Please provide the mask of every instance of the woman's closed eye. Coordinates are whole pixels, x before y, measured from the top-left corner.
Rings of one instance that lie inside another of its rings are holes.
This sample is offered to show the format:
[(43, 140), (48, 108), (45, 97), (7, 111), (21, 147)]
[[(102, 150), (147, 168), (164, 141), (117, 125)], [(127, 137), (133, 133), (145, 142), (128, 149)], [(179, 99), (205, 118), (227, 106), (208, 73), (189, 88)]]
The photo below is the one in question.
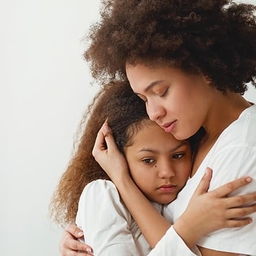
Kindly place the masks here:
[(158, 95), (161, 97), (165, 97), (166, 96), (168, 92), (168, 88), (164, 90), (165, 91)]
[(154, 94), (158, 95), (156, 96), (164, 97), (166, 96), (169, 90), (169, 86), (165, 86), (162, 85), (158, 86), (155, 88), (154, 89)]
[(137, 94), (137, 95), (142, 101), (147, 102), (147, 98), (144, 96), (140, 94)]

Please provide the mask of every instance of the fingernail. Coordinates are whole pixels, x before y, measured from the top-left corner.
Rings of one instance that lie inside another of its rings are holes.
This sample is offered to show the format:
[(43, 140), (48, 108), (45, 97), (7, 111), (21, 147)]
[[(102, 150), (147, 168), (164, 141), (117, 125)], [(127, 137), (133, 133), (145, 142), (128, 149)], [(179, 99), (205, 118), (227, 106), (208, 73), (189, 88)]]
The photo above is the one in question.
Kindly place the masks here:
[(107, 136), (111, 131), (111, 130), (106, 122), (105, 124), (104, 122), (103, 130), (102, 130), (104, 135)]
[(79, 233), (78, 231), (78, 236), (83, 236), (84, 235), (82, 231), (80, 231)]
[(92, 255), (93, 255), (93, 252), (91, 248), (86, 248), (86, 250), (85, 250), (87, 254)]
[(250, 177), (246, 177), (246, 182), (248, 182), (248, 183), (252, 181), (252, 178)]

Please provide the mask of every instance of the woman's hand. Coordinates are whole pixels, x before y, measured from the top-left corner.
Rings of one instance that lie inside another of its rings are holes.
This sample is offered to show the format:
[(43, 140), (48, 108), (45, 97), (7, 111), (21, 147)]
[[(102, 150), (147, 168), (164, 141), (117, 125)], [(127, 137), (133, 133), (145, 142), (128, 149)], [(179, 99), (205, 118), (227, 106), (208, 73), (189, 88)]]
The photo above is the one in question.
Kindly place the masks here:
[(212, 169), (207, 168), (206, 172), (190, 200), (187, 209), (175, 223), (174, 228), (178, 234), (182, 237), (189, 247), (193, 246), (197, 241), (199, 239), (203, 236), (214, 231), (224, 228), (232, 228), (245, 226), (251, 223), (252, 219), (246, 216), (256, 211), (256, 193), (249, 194), (230, 197), (227, 196), (235, 190), (251, 182), (251, 177), (245, 177), (237, 179), (207, 193), (212, 175)]
[(122, 179), (129, 179), (130, 177), (127, 161), (123, 155), (117, 147), (112, 135), (111, 130), (106, 122), (105, 122), (99, 131), (96, 138), (95, 144), (93, 149), (92, 154), (97, 162), (99, 163), (103, 170), (107, 173), (110, 178), (115, 184), (118, 188), (119, 181)]
[(71, 224), (67, 226), (67, 227), (64, 231), (63, 235), (61, 239), (59, 247), (60, 253), (61, 256), (84, 256), (93, 255), (93, 251), (91, 247), (76, 239), (83, 238), (83, 233), (75, 224)]

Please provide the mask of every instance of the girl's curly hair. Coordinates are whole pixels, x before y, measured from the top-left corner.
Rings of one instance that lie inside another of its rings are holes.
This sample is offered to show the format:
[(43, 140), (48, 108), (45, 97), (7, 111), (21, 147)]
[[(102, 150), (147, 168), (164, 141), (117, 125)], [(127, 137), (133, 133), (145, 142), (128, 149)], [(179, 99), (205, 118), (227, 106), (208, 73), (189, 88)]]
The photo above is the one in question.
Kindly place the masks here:
[(254, 14), (256, 6), (227, 0), (123, 0), (102, 0), (101, 17), (100, 21), (92, 25), (86, 38), (89, 45), (84, 54), (85, 59), (89, 62), (93, 77), (101, 82), (109, 79), (126, 77), (125, 67), (126, 63), (135, 64), (139, 62), (149, 65), (156, 63), (174, 66), (191, 73), (201, 73), (208, 77), (216, 88), (224, 93), (228, 90), (243, 94), (247, 88), (246, 84), (250, 82), (255, 86), (256, 66), (256, 19)]
[(148, 124), (149, 120), (144, 103), (131, 89), (127, 81), (116, 81), (105, 85), (101, 89), (97, 94), (88, 108), (84, 115), (79, 128), (81, 134), (80, 138), (76, 143), (76, 149), (72, 158), (70, 161), (66, 170), (61, 177), (58, 185), (53, 195), (50, 205), (50, 216), (56, 223), (63, 224), (67, 224), (75, 221), (80, 196), (86, 184), (97, 179), (110, 179), (91, 154), (98, 131), (107, 118), (116, 142), (120, 151), (123, 152), (123, 148), (131, 143), (132, 136), (142, 127)]

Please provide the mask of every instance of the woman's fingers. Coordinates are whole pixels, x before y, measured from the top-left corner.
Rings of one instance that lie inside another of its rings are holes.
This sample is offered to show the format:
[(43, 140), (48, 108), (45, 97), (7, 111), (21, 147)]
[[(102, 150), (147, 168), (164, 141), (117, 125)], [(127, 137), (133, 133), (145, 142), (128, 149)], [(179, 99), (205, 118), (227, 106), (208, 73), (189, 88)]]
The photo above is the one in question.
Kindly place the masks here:
[(252, 219), (250, 218), (244, 218), (242, 219), (231, 219), (226, 221), (226, 228), (233, 228), (242, 227), (247, 225), (251, 223), (252, 221)]
[(229, 219), (240, 219), (253, 213), (256, 212), (256, 204), (254, 204), (252, 205), (243, 207), (233, 208), (229, 208), (227, 212), (226, 213), (226, 218)]
[(84, 234), (83, 234), (82, 230), (78, 228), (75, 224), (71, 224), (66, 227), (59, 245), (60, 256), (84, 256), (93, 255), (93, 251), (91, 247), (77, 240), (78, 238), (82, 238)]
[(223, 199), (227, 208), (243, 207), (244, 211), (245, 210), (251, 205), (256, 204), (256, 192), (252, 193), (243, 195), (234, 196), (232, 197), (228, 197)]
[(228, 195), (235, 190), (250, 183), (252, 180), (252, 178), (250, 177), (244, 177), (237, 179), (221, 186), (218, 188), (211, 191), (215, 196), (219, 198), (224, 197)]
[(193, 196), (197, 196), (203, 194), (207, 192), (209, 188), (211, 179), (212, 177), (212, 170), (210, 168), (206, 168), (206, 169), (205, 173), (197, 187), (193, 195)]
[(73, 236), (78, 239), (78, 238), (82, 238), (83, 236), (84, 235), (82, 230), (77, 227), (74, 223), (70, 224), (64, 229)]
[(93, 255), (93, 251), (91, 247), (83, 243), (76, 240), (67, 240), (65, 244), (65, 247), (60, 247), (60, 255), (63, 256), (74, 256), (72, 255), (80, 256), (84, 256)]

